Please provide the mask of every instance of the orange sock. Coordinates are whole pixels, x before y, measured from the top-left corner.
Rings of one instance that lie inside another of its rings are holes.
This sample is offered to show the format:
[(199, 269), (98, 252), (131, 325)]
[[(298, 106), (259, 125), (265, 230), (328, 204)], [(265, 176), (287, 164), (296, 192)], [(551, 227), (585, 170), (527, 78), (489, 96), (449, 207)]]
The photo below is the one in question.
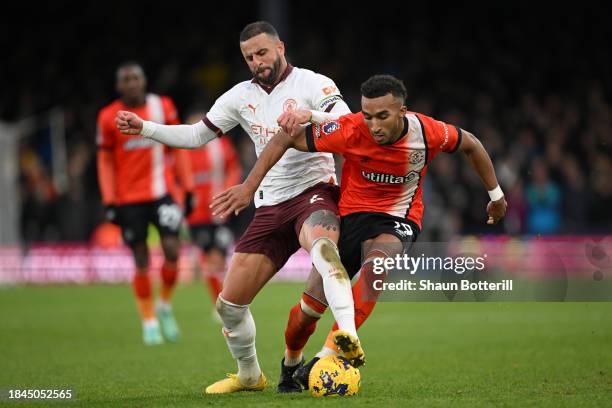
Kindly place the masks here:
[(146, 320), (155, 318), (155, 314), (153, 306), (151, 284), (149, 277), (145, 270), (137, 270), (134, 276), (132, 285), (136, 299), (138, 309), (142, 320)]
[(295, 359), (299, 358), (309, 338), (315, 330), (317, 322), (328, 306), (303, 292), (300, 302), (291, 309), (285, 333), (286, 347), (286, 356), (291, 359)]
[(222, 281), (217, 273), (208, 272), (205, 277), (207, 284), (208, 289), (211, 297), (212, 303), (215, 304), (218, 297), (222, 290)]
[(172, 262), (172, 261), (165, 260), (161, 270), (161, 285), (159, 297), (163, 302), (169, 303), (171, 299), (174, 288), (176, 283), (178, 270), (176, 261)]

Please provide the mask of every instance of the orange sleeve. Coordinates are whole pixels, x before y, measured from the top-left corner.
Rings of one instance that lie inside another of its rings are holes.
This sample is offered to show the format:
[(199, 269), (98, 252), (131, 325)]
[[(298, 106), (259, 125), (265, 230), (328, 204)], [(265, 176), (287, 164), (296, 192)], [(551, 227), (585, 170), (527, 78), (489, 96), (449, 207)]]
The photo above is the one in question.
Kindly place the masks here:
[(353, 133), (354, 125), (350, 119), (351, 115), (345, 115), (336, 120), (320, 124), (309, 125), (306, 129), (306, 140), (309, 152), (326, 152), (343, 154), (347, 149), (347, 139)]
[(171, 149), (174, 156), (174, 159), (176, 175), (183, 190), (188, 191), (192, 191), (194, 188), (193, 172), (191, 162), (191, 158), (188, 150), (184, 149)]
[(181, 123), (179, 117), (178, 112), (171, 98), (167, 97), (162, 97), (162, 103), (164, 110), (165, 121), (167, 125), (176, 125)]
[(103, 204), (107, 205), (114, 204), (116, 199), (115, 170), (115, 160), (113, 150), (114, 142), (113, 133), (109, 128), (109, 119), (101, 112), (98, 117), (96, 142), (98, 147), (97, 152), (97, 165), (98, 181), (101, 193)]
[(220, 140), (222, 140), (225, 156), (225, 176), (224, 190), (234, 185), (239, 184), (242, 179), (242, 167), (240, 163), (239, 157), (231, 141), (226, 136)]
[(417, 116), (421, 122), (427, 143), (428, 153), (428, 161), (430, 161), (434, 156), (440, 152), (452, 153), (456, 151), (461, 143), (462, 133), (460, 128), (432, 118), (425, 115), (417, 114)]
[(97, 154), (97, 163), (98, 181), (102, 197), (103, 204), (106, 205), (114, 204), (116, 198), (115, 181), (114, 158), (113, 152), (107, 149), (98, 149)]

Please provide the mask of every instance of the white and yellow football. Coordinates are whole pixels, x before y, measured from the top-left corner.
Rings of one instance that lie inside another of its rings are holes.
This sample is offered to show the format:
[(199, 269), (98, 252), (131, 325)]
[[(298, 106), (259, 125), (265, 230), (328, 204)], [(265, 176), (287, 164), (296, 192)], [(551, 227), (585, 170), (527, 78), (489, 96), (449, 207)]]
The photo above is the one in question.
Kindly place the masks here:
[(344, 396), (355, 395), (359, 391), (361, 380), (359, 370), (351, 365), (345, 358), (337, 356), (326, 356), (317, 361), (310, 372), (309, 379), (309, 387), (313, 397)]

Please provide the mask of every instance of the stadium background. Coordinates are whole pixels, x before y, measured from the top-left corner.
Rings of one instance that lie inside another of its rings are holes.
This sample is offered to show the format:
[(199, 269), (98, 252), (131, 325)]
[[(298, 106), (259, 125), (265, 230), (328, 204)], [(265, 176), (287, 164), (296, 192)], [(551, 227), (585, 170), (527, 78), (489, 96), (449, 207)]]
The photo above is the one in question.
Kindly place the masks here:
[[(139, 60), (145, 68), (150, 91), (173, 97), (183, 118), (195, 106), (209, 106), (224, 90), (250, 76), (238, 48), (237, 34), (246, 23), (265, 18), (278, 26), (290, 63), (333, 77), (352, 110), (359, 110), (359, 84), (373, 73), (391, 73), (403, 79), (408, 89), (407, 107), (471, 130), (490, 152), (510, 206), (505, 222), (495, 228), (484, 225), (487, 198), (478, 179), (461, 158), (441, 155), (433, 162), (424, 185), (425, 216), (422, 240), (441, 241), (475, 235), (503, 234), (528, 242), (538, 236), (600, 239), (610, 234), (612, 223), (611, 84), (609, 43), (612, 35), (606, 16), (598, 6), (570, 8), (540, 6), (529, 3), (479, 6), (451, 5), (444, 8), (426, 4), (354, 4), (341, 2), (307, 2), (260, 1), (214, 6), (173, 4), (162, 6), (104, 3), (32, 7), (13, 5), (1, 16), (0, 43), (4, 55), (0, 64), (0, 189), (0, 239), (2, 258), (0, 304), (3, 315), (4, 356), (30, 355), (23, 369), (12, 359), (0, 386), (26, 384), (44, 386), (52, 384), (51, 376), (69, 369), (60, 361), (34, 351), (42, 344), (25, 338), (49, 336), (52, 345), (65, 350), (74, 330), (71, 324), (45, 325), (47, 317), (65, 312), (88, 295), (102, 311), (107, 297), (125, 308), (111, 307), (111, 312), (131, 312), (127, 287), (68, 286), (16, 289), (10, 283), (25, 281), (17, 265), (33, 250), (43, 249), (63, 258), (73, 250), (90, 255), (89, 248), (103, 219), (95, 169), (95, 120), (98, 109), (114, 99), (114, 71), (123, 60)], [(523, 402), (540, 392), (558, 397), (609, 396), (611, 355), (601, 346), (612, 339), (608, 304), (590, 305), (502, 306), (484, 311), (473, 305), (451, 310), (437, 304), (431, 313), (447, 324), (449, 332), (471, 329), (471, 335), (458, 335), (459, 346), (481, 341), (493, 345), (491, 319), (508, 316), (503, 334), (525, 333), (517, 317), (533, 313), (542, 325), (530, 333), (527, 346), (540, 351), (546, 342), (565, 337), (560, 354), (584, 362), (579, 368), (568, 363), (554, 368), (553, 385), (539, 385), (536, 393), (525, 376)], [(282, 348), (282, 326), (301, 285), (278, 284), (259, 297), (274, 296), (285, 307), (268, 329), (275, 331), (275, 348), (262, 346), (275, 361)], [(384, 318), (374, 314), (371, 330), (414, 307), (422, 316), (412, 323), (428, 332), (426, 306), (382, 305)], [(188, 316), (198, 320), (199, 309), (209, 307), (201, 288), (185, 285), (185, 301), (176, 300)], [(450, 392), (450, 400), (468, 404), (493, 398), (512, 405), (511, 391), (504, 389), (469, 397)], [(492, 361), (471, 364), (445, 351), (456, 371), (465, 370), (477, 379), (480, 367), (492, 370), (500, 365)], [(245, 170), (255, 161), (251, 141), (238, 129), (229, 135), (238, 144)], [(199, 333), (185, 341), (188, 352), (197, 352), (207, 340), (192, 320), (184, 329)], [(109, 384), (92, 393), (93, 402), (106, 403), (102, 396), (113, 391)], [(147, 389), (140, 391), (119, 401), (127, 405), (139, 404)], [(239, 233), (251, 215), (247, 212), (231, 224)], [(212, 346), (226, 352), (211, 322)], [(176, 357), (155, 353), (169, 371)], [(553, 346), (549, 354), (536, 354), (535, 362), (556, 359)], [(112, 342), (132, 344), (114, 328)], [(398, 370), (410, 376), (387, 360), (379, 372)], [(81, 394), (88, 398), (88, 372), (84, 374)], [(126, 318), (125, 325), (133, 331), (131, 340), (137, 340), (135, 323)], [(222, 371), (207, 363), (210, 380)], [(431, 342), (450, 333), (431, 331)], [(58, 281), (81, 281), (62, 274), (60, 266)], [(75, 321), (87, 329), (87, 312)], [(421, 383), (424, 403), (431, 390)], [(534, 367), (519, 363), (517, 374)], [(578, 354), (587, 344), (591, 344), (588, 356)], [(217, 364), (229, 369), (228, 355)], [(156, 376), (156, 385), (174, 389)], [(518, 364), (506, 355), (502, 364)], [(114, 323), (97, 315), (101, 325)], [(272, 305), (263, 303), (259, 308), (274, 311)], [(588, 343), (581, 335), (593, 331)], [(571, 375), (582, 373), (583, 384)], [(36, 369), (44, 365), (52, 367), (49, 372)], [(416, 367), (423, 362), (408, 358)], [(82, 342), (92, 340), (84, 333)], [(475, 386), (481, 393), (485, 384)], [(511, 377), (491, 377), (504, 381)]]

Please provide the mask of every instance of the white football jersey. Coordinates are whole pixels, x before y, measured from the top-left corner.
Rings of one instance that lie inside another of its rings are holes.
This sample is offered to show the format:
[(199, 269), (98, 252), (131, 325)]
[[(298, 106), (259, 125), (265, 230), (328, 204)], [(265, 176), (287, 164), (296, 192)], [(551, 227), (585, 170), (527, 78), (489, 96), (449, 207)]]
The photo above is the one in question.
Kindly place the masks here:
[[(254, 80), (241, 82), (219, 97), (204, 119), (204, 123), (215, 132), (226, 132), (239, 124), (250, 137), (255, 145), (257, 157), (262, 152), (268, 142), (280, 129), (276, 120), (285, 110), (304, 109), (326, 111), (342, 98), (334, 82), (325, 76), (306, 69), (302, 69), (289, 65), (279, 83), (268, 92)], [(298, 195), (306, 189), (320, 182), (336, 181), (335, 168), (332, 153), (310, 153), (289, 149), (265, 176), (255, 195), (255, 207), (274, 205), (285, 201)], [(343, 110), (339, 115), (351, 113), (342, 102)]]

